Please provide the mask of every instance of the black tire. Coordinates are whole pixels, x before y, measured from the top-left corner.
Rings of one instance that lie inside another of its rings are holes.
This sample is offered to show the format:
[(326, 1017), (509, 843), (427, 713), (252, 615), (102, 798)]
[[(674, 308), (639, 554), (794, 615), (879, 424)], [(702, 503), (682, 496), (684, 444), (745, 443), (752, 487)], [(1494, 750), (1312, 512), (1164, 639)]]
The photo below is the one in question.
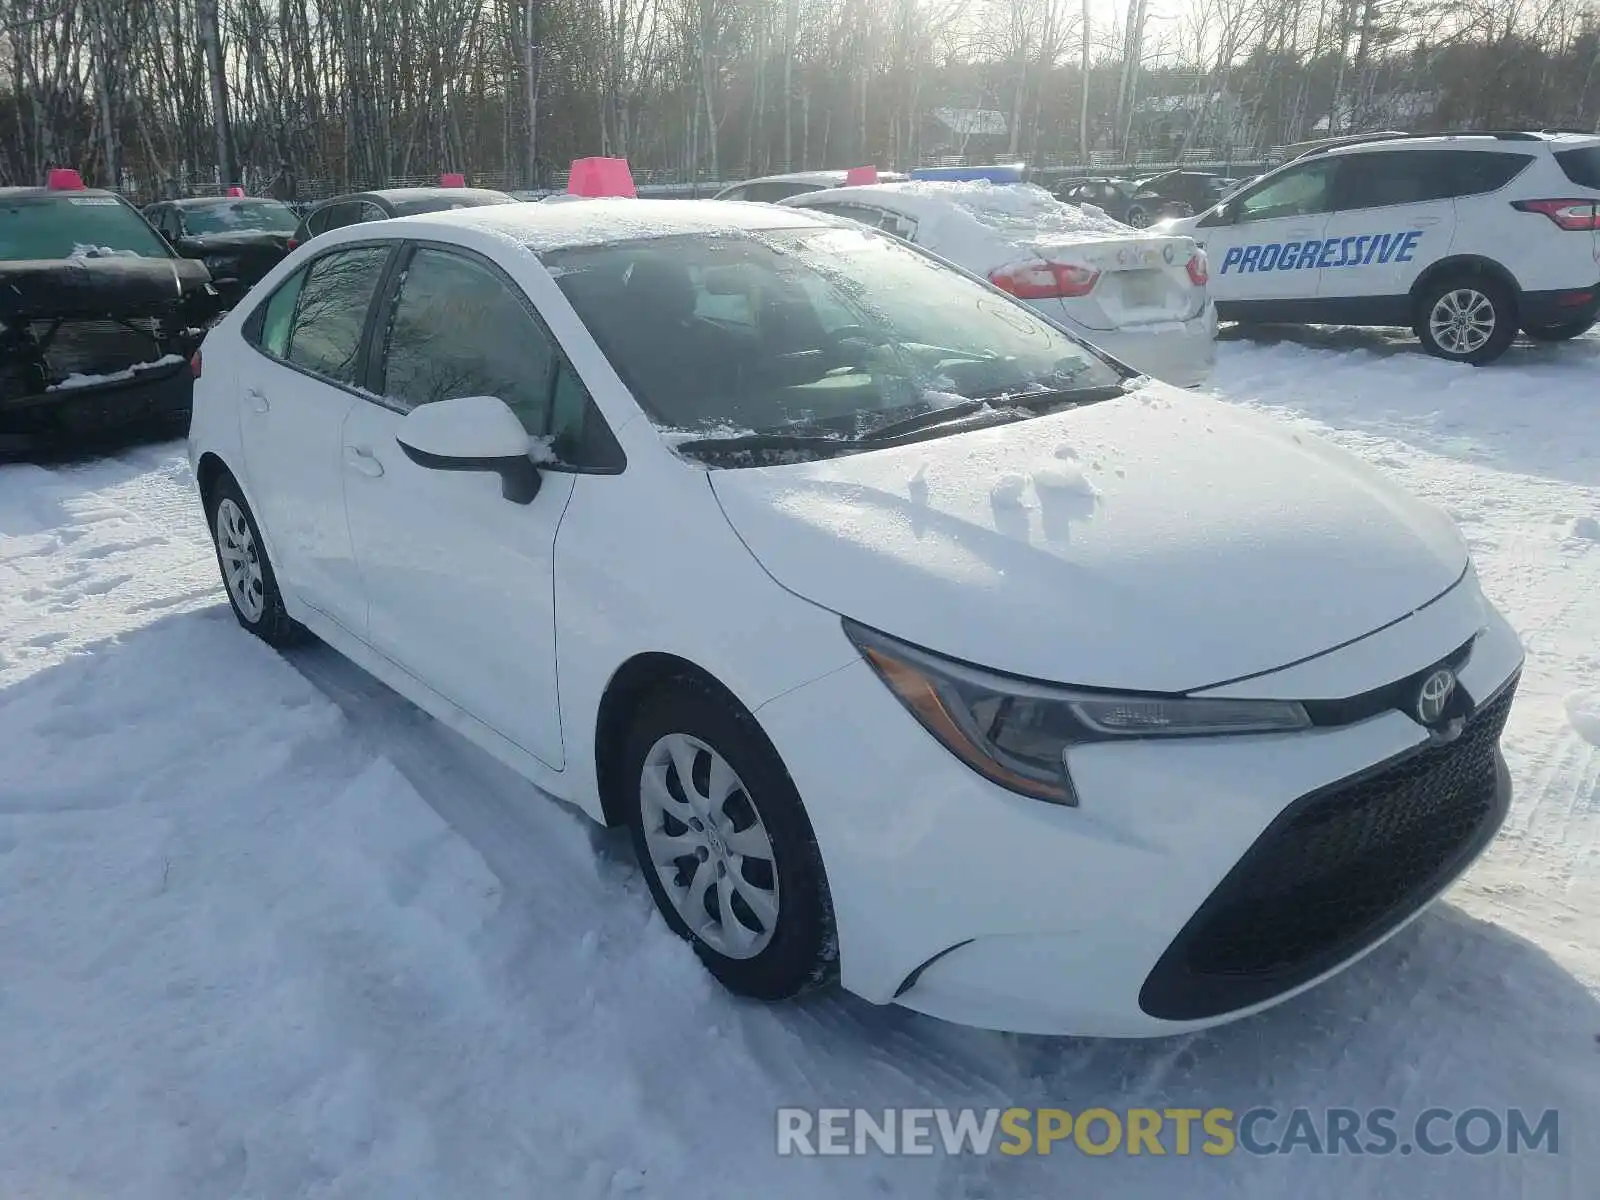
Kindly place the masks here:
[[(275, 648), (285, 648), (310, 640), (310, 632), (288, 614), (255, 518), (237, 483), (230, 474), (223, 473), (210, 488), (205, 498), (205, 511), (225, 592), (235, 615), (241, 626)], [(225, 501), (231, 503), (248, 528), (255, 552), (253, 560), (260, 569), (260, 612), (253, 616), (242, 607), (230, 584), (218, 527), (218, 515)]]
[(1587, 319), (1558, 324), (1541, 326), (1523, 326), (1523, 332), (1533, 340), (1545, 342), (1559, 342), (1573, 339), (1580, 336), (1595, 326), (1600, 317), (1591, 317)]
[[(1414, 330), (1427, 353), (1446, 360), (1480, 366), (1500, 358), (1513, 342), (1518, 328), (1515, 299), (1510, 289), (1488, 274), (1451, 274), (1434, 282), (1419, 294), (1414, 319)], [(1435, 332), (1435, 318), (1449, 315), (1443, 308), (1447, 297), (1453, 297), (1453, 306), (1480, 316), (1486, 313), (1491, 322), (1486, 339), (1479, 344), (1460, 343), (1456, 344), (1441, 343)]]
[(1135, 204), (1129, 208), (1125, 217), (1125, 224), (1135, 228), (1144, 228), (1149, 226), (1151, 222), (1150, 214), (1140, 205)]
[[(818, 846), (800, 797), (781, 760), (754, 719), (730, 697), (702, 680), (685, 676), (672, 679), (646, 697), (635, 713), (622, 757), (621, 787), (635, 853), (656, 905), (671, 928), (691, 944), (711, 974), (733, 993), (769, 1002), (784, 1000), (837, 979), (837, 950), (831, 900)], [(753, 957), (737, 958), (719, 952), (690, 930), (667, 893), (646, 843), (642, 778), (649, 755), (660, 739), (675, 734), (687, 735), (709, 747), (731, 767), (743, 786), (743, 792), (771, 840), (779, 901), (776, 919), (769, 943)]]

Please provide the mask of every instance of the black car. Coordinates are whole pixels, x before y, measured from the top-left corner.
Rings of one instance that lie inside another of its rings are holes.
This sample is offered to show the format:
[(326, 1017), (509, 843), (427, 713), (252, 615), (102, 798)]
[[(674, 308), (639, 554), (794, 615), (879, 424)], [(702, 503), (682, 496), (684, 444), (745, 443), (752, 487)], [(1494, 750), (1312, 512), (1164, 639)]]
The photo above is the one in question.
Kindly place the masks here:
[(1059, 199), (1072, 204), (1091, 204), (1103, 210), (1113, 219), (1137, 228), (1143, 228), (1158, 220), (1192, 215), (1194, 209), (1186, 203), (1168, 199), (1146, 189), (1134, 181), (1116, 178), (1088, 178), (1069, 181), (1058, 188), (1056, 194)]
[(144, 215), (182, 256), (203, 260), (219, 292), (229, 306), (236, 302), (287, 254), (299, 220), (283, 202), (268, 198), (240, 197), (204, 197), (161, 202), (145, 207)]
[(513, 197), (503, 192), (487, 189), (455, 187), (414, 187), (377, 190), (335, 197), (320, 203), (303, 218), (294, 236), (297, 245), (336, 228), (358, 223), (460, 208), (517, 203)]
[(155, 426), (167, 434), (188, 427), (193, 381), (190, 359), (222, 304), (203, 262), (179, 257), (134, 207), (112, 192), (87, 189), (76, 183), (49, 188), (0, 188), (0, 457), (82, 447), (136, 426)]
[(1173, 170), (1138, 181), (1141, 190), (1165, 199), (1188, 204), (1194, 212), (1202, 212), (1211, 208), (1241, 183), (1239, 179), (1210, 172)]

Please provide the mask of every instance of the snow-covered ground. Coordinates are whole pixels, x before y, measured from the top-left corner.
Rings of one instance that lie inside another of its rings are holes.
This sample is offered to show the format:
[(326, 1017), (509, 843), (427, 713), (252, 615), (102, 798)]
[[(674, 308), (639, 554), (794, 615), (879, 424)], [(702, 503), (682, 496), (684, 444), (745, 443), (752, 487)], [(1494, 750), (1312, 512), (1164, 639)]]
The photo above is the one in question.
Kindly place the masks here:
[[(738, 1003), (718, 991), (655, 916), (621, 838), (592, 829), (323, 648), (280, 657), (238, 630), (225, 605), (179, 444), (165, 444), (82, 466), (0, 468), (0, 1197), (422, 1197), (971, 1198), (1592, 1197), (1600, 1173), (1600, 735), (1600, 341), (1517, 349), (1481, 372), (1438, 363), (1376, 332), (1327, 331), (1220, 347), (1219, 386), (1233, 398), (1323, 430), (1453, 510), (1471, 538), (1486, 586), (1526, 637), (1530, 661), (1505, 744), (1519, 792), (1505, 834), (1443, 905), (1343, 977), (1263, 1016), (1215, 1031), (1151, 1044), (1020, 1038), (962, 1029), (833, 994), (780, 1010)], [(777, 1159), (776, 1106), (960, 1106), (1158, 1107), (1558, 1108), (1561, 1154), (1425, 1157), (1106, 1157)]]

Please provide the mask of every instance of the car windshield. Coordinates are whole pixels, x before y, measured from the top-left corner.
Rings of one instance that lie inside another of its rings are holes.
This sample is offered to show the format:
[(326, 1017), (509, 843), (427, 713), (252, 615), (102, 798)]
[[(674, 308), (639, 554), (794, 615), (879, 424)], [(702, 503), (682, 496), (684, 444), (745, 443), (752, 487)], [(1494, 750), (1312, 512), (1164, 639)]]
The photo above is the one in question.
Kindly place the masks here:
[(184, 229), (190, 234), (203, 235), (237, 232), (294, 232), (298, 220), (286, 205), (273, 200), (241, 200), (228, 203), (211, 204), (183, 209), (182, 216)]
[(172, 255), (159, 237), (136, 211), (114, 197), (86, 195), (56, 196), (0, 197), (0, 261), (15, 261), (128, 256), (168, 258)]
[(428, 197), (402, 200), (392, 202), (397, 215), (413, 215), (464, 208), (517, 202), (509, 196), (463, 194), (465, 195)]
[(542, 256), (562, 290), (633, 394), (657, 425), (719, 443), (783, 445), (783, 436), (807, 438), (804, 449), (827, 454), (868, 447), (891, 428), (908, 433), (938, 424), (938, 414), (1015, 419), (1060, 403), (1085, 402), (1121, 385), (1121, 373), (1032, 310), (894, 240), (864, 229), (811, 229), (674, 236), (547, 252)]

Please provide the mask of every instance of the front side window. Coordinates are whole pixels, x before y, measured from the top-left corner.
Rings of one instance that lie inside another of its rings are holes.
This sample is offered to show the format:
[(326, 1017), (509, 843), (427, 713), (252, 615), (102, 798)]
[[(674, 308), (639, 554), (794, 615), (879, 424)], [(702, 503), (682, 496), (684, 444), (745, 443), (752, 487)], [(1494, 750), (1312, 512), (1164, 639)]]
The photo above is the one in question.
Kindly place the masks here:
[(551, 339), (507, 281), (491, 268), (469, 257), (423, 246), (411, 257), (395, 299), (385, 340), (383, 395), (404, 410), (456, 397), (493, 396), (507, 403), (531, 435), (548, 433), (551, 370), (555, 351)]
[(288, 361), (337, 383), (353, 385), (356, 381), (361, 338), (370, 304), (389, 254), (388, 246), (366, 246), (332, 252), (312, 262), (300, 291), (286, 356)]
[(1337, 161), (1324, 159), (1316, 162), (1288, 169), (1236, 202), (1237, 219), (1242, 222), (1321, 214), (1332, 210), (1333, 186), (1338, 166)]
[(172, 258), (172, 252), (138, 211), (115, 196), (67, 195), (0, 197), (0, 261), (87, 259), (122, 257)]
[[(665, 237), (548, 252), (543, 257), (567, 298), (646, 412), (659, 427), (701, 433), (802, 434), (844, 439), (864, 448), (873, 433), (919, 414), (955, 405), (1027, 416), (1028, 406), (1120, 386), (1121, 375), (1079, 343), (1020, 304), (890, 238), (866, 230), (806, 229)], [(703, 317), (701, 292), (743, 294), (756, 320), (744, 326)]]

